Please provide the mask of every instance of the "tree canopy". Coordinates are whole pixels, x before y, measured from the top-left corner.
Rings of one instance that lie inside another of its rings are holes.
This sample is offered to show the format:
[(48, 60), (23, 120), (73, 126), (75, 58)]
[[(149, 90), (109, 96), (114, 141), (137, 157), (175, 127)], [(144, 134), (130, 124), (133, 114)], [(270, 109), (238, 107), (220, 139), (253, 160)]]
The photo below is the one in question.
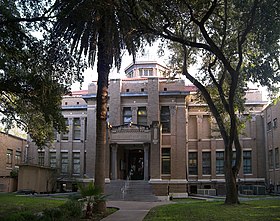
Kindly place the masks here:
[[(210, 1), (200, 0), (179, 1), (175, 0), (161, 1), (143, 1), (128, 0), (123, 3), (123, 9), (134, 19), (138, 20), (138, 30), (146, 31), (169, 41), (169, 47), (173, 52), (171, 61), (200, 91), (217, 122), (225, 147), (225, 176), (227, 187), (226, 203), (238, 203), (236, 180), (241, 164), (242, 156), (242, 148), (239, 142), (237, 110), (243, 111), (244, 96), (247, 82), (251, 81), (267, 86), (271, 89), (275, 89), (274, 84), (280, 81), (279, 68), (279, 60), (280, 2), (275, 0), (246, 0), (242, 1), (236, 0), (214, 0)], [(190, 64), (196, 64), (199, 68), (197, 73), (189, 73)], [(236, 150), (236, 164), (232, 166), (233, 144)]]
[(82, 80), (81, 71), (86, 66), (70, 53), (70, 48), (60, 39), (51, 40), (46, 32), (41, 36), (41, 40), (35, 37), (32, 32), (37, 31), (46, 23), (37, 24), (34, 20), (42, 21), (43, 12), (41, 10), (44, 8), (39, 3), (44, 3), (44, 1), (11, 1), (1, 0), (0, 11), (0, 87), (1, 94), (0, 97), (1, 102), (0, 109), (2, 116), (1, 122), (5, 124), (8, 130), (14, 124), (28, 132), (37, 145), (41, 147), (53, 139), (53, 127), (59, 131), (66, 129), (65, 128), (63, 117), (61, 114), (61, 100), (62, 96), (69, 92), (69, 88), (73, 81), (78, 80)]

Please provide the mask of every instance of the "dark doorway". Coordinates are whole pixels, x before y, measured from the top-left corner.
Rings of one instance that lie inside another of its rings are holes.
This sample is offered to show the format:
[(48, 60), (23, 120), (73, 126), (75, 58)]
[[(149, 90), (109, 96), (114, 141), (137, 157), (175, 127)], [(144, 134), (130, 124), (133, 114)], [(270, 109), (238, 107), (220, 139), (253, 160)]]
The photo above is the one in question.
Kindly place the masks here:
[(130, 174), (131, 181), (132, 180), (143, 180), (144, 178), (144, 151), (141, 149), (132, 149), (134, 150), (129, 150), (128, 159), (128, 174)]

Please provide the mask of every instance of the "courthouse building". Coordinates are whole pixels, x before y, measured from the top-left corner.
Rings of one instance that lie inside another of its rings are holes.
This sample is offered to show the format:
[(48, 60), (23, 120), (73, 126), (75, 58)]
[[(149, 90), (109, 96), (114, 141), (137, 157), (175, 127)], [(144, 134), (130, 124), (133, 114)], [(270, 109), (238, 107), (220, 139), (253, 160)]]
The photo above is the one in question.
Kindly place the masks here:
[[(136, 62), (125, 69), (127, 78), (121, 79), (111, 79), (109, 83), (108, 122), (106, 156), (106, 183), (116, 180), (144, 180), (151, 184), (156, 195), (165, 195), (167, 187), (170, 192), (185, 192), (196, 193), (200, 190), (212, 190), (217, 194), (225, 194), (225, 184), (223, 172), (224, 146), (215, 122), (206, 105), (197, 100), (195, 87), (186, 85), (183, 79), (168, 78), (168, 69), (156, 62)], [(96, 113), (96, 81), (89, 85), (88, 90), (75, 92), (70, 96), (64, 96), (62, 103), (62, 110), (69, 133), (55, 135), (54, 142), (42, 150), (38, 150), (33, 142), (29, 142), (29, 163), (57, 168), (59, 172), (58, 182), (70, 189), (72, 184), (78, 182), (88, 182), (94, 179), (95, 163), (95, 145), (96, 133), (95, 129)], [(255, 89), (247, 92), (246, 110), (242, 117), (250, 116), (240, 140), (243, 150), (243, 163), (237, 179), (241, 185), (263, 185), (267, 182), (266, 175), (265, 142), (269, 142), (270, 136), (268, 132), (265, 140), (263, 113), (262, 111), (266, 104), (261, 98), (261, 93)], [(271, 149), (279, 155), (278, 148), (271, 146), (268, 151), (269, 154)], [(279, 166), (279, 156), (278, 160), (272, 161)], [(271, 170), (271, 181), (272, 183), (274, 174)]]

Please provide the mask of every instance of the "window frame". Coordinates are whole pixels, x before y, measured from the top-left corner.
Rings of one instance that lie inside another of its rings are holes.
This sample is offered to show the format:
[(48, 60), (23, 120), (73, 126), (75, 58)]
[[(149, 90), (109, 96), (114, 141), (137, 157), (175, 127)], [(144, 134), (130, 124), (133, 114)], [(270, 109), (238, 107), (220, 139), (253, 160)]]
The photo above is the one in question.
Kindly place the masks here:
[(169, 147), (167, 148), (165, 147), (161, 149), (161, 174), (164, 175), (170, 175), (171, 173), (171, 148)]
[(168, 106), (161, 106), (160, 113), (160, 120), (162, 127), (162, 133), (170, 133), (171, 131), (171, 120), (170, 107)]

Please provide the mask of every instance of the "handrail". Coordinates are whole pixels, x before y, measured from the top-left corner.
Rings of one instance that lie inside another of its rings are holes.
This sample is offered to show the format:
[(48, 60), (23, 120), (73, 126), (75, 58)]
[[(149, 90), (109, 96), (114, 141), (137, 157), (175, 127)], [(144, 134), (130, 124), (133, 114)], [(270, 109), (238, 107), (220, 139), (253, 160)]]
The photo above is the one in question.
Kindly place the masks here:
[(129, 174), (128, 174), (124, 185), (121, 189), (122, 195), (122, 199), (124, 200), (127, 190), (129, 187), (130, 182), (129, 182), (131, 179), (132, 171), (130, 171)]

